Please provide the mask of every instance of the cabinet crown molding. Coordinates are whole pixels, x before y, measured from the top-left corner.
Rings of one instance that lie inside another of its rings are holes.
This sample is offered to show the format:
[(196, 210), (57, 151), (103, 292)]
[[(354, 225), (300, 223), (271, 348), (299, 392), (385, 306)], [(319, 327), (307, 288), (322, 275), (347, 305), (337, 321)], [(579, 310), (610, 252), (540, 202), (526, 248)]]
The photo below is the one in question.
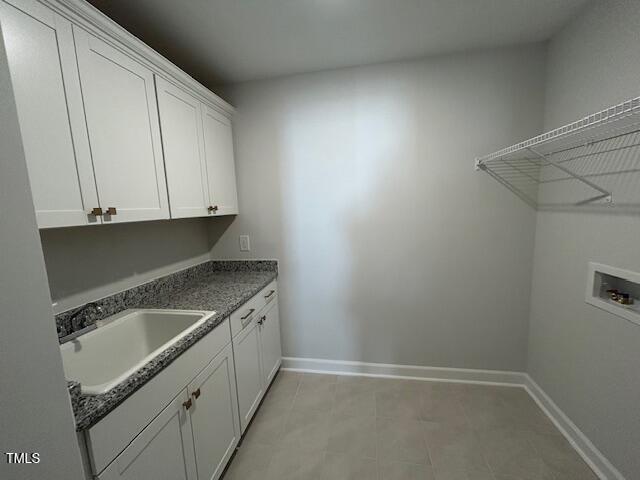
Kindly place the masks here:
[[(43, 4), (115, 47), (122, 50), (126, 54), (131, 56), (148, 67), (156, 74), (171, 82), (189, 90), (203, 101), (230, 118), (235, 112), (235, 108), (164, 57), (90, 4), (84, 0), (37, 0)], [(17, 0), (8, 0), (12, 3)]]

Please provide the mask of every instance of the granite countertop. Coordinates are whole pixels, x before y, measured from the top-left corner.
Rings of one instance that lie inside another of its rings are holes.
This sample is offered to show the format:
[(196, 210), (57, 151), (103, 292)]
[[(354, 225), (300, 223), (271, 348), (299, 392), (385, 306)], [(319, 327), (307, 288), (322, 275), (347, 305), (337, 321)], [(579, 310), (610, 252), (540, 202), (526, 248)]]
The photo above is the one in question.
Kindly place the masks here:
[[(190, 347), (225, 320), (229, 315), (277, 277), (277, 263), (273, 261), (234, 261), (217, 262), (213, 261), (197, 266), (98, 301), (103, 309), (103, 318), (129, 308), (153, 308), (202, 310), (215, 311), (215, 315), (198, 328), (164, 351), (131, 376), (104, 394), (88, 395), (80, 393), (77, 382), (68, 382), (76, 423), (76, 430), (81, 431), (90, 428), (146, 383)], [(59, 335), (62, 336), (84, 327), (100, 318), (91, 318), (79, 325), (69, 326), (70, 311), (56, 316)]]

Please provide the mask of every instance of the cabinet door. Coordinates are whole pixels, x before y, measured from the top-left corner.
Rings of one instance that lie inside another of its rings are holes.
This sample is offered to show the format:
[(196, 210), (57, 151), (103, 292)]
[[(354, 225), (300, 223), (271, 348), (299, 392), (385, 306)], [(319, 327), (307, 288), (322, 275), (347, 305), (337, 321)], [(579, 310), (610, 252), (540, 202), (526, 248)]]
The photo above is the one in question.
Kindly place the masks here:
[(160, 137), (157, 107), (152, 72), (125, 54), (74, 25), (73, 30), (78, 58), (78, 63), (89, 138), (98, 192), (102, 209), (116, 207), (116, 215), (104, 215), (103, 222), (122, 222), (169, 218), (167, 192)]
[(261, 347), (264, 382), (265, 388), (268, 386), (277, 372), (280, 366), (282, 357), (279, 321), (279, 312), (276, 297), (272, 302), (270, 306), (265, 307), (265, 311), (262, 312), (259, 320), (260, 326)]
[(256, 323), (252, 321), (252, 324), (236, 335), (233, 340), (234, 357), (235, 361), (238, 395), (239, 412), (241, 428), (243, 433), (248, 425), (263, 396), (264, 387), (262, 377), (259, 330)]
[(161, 129), (161, 133), (170, 204), (171, 218), (208, 216), (209, 199), (202, 130), (202, 111), (200, 101), (162, 78), (155, 76)]
[(198, 480), (216, 480), (220, 477), (240, 438), (240, 432), (238, 421), (237, 401), (234, 366), (231, 343), (223, 351), (219, 353), (199, 375), (187, 386), (193, 402), (190, 412), (192, 427)]
[(195, 466), (192, 432), (187, 410), (183, 403), (189, 400), (186, 388), (147, 426), (115, 460), (98, 476), (98, 480), (197, 480)]
[(71, 24), (66, 20), (36, 1), (19, 2), (19, 9), (0, 0), (0, 22), (12, 80), (37, 221), (40, 228), (68, 226), (99, 222), (99, 218), (88, 213), (98, 204), (89, 147), (85, 125)]
[(223, 215), (238, 214), (238, 209), (233, 144), (231, 123), (229, 119), (210, 107), (203, 105), (203, 121), (205, 154), (209, 189), (210, 203), (216, 208), (215, 215)]

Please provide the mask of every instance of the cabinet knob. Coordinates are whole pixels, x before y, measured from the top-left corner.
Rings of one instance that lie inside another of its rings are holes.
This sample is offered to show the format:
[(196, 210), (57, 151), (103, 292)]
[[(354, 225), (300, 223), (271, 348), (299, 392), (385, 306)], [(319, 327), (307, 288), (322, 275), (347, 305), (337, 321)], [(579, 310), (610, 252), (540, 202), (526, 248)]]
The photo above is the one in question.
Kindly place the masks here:
[(266, 320), (266, 316), (262, 316), (262, 318), (261, 316), (257, 323), (260, 325), (263, 325)]
[(195, 399), (199, 398), (199, 397), (201, 394), (200, 388), (198, 388), (198, 389), (193, 392), (192, 391), (192, 395)]
[(190, 409), (192, 405), (192, 401), (190, 397), (189, 399), (181, 404), (186, 408), (184, 409), (188, 410)]
[(117, 213), (117, 209), (114, 207), (109, 207), (104, 211), (104, 215), (116, 215)]
[(95, 216), (99, 216), (103, 215), (103, 211), (102, 208), (98, 207), (96, 207), (91, 210), (90, 214)]
[(216, 205), (212, 206), (209, 206), (207, 209), (209, 213), (213, 213), (217, 212), (217, 211), (219, 207)]

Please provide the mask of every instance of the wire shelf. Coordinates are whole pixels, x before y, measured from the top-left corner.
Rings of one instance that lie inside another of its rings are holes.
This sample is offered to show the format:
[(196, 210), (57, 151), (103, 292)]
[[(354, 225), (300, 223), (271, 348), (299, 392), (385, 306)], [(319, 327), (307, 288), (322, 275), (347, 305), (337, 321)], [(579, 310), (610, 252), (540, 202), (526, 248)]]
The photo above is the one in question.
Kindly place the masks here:
[[(613, 206), (640, 209), (640, 96), (593, 114), (575, 122), (490, 154), (475, 159), (476, 169), (484, 171), (534, 208), (541, 209), (561, 207), (592, 205), (609, 208)], [(615, 193), (615, 205), (613, 199)]]

